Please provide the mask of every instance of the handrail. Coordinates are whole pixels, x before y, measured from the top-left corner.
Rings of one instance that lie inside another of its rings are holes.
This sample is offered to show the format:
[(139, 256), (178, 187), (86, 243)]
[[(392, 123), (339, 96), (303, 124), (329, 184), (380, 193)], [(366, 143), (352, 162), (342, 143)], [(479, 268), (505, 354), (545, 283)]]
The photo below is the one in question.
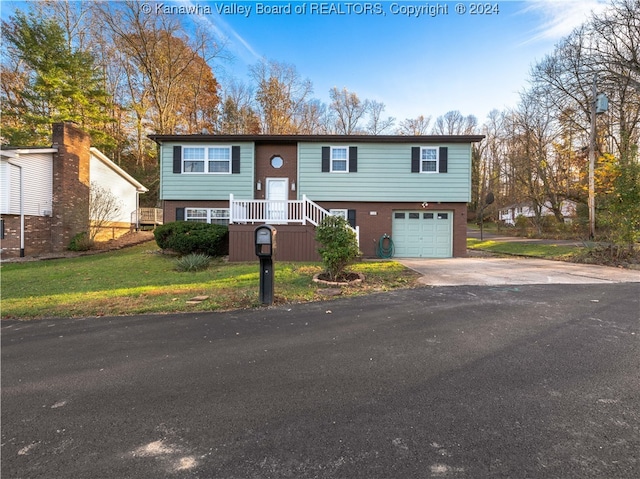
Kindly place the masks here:
[[(304, 224), (310, 223), (314, 226), (318, 226), (326, 216), (332, 215), (331, 213), (314, 202), (310, 200), (304, 194), (302, 200), (267, 200), (245, 199), (235, 199), (233, 194), (230, 194), (229, 207), (229, 224), (240, 223), (298, 224)], [(359, 227), (350, 227), (356, 234), (359, 242)]]

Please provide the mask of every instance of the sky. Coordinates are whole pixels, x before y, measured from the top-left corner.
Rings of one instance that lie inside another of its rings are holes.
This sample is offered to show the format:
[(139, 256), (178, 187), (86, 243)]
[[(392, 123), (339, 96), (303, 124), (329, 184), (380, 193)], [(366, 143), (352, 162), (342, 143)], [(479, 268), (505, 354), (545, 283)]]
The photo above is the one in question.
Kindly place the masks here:
[(346, 88), (360, 97), (385, 103), (384, 115), (396, 118), (397, 122), (422, 115), (436, 118), (452, 110), (475, 115), (481, 124), (492, 109), (503, 110), (517, 105), (520, 92), (526, 88), (531, 67), (553, 51), (554, 45), (587, 19), (591, 11), (602, 11), (608, 2), (604, 0), (507, 0), (483, 3), (444, 1), (435, 2), (411, 1), (354, 2), (292, 1), (235, 2), (183, 0), (172, 4), (210, 8), (211, 14), (198, 15), (196, 20), (227, 40), (227, 48), (234, 58), (220, 75), (230, 75), (242, 81), (249, 81), (248, 68), (263, 59), (293, 64), (301, 77), (310, 79), (314, 86), (314, 97), (328, 104), (330, 88)]
[[(587, 19), (591, 11), (601, 11), (609, 0), (503, 0), (478, 3), (462, 1), (358, 1), (338, 2), (324, 1), (268, 0), (257, 2), (226, 0), (139, 0), (150, 16), (162, 10), (167, 14), (181, 16), (185, 23), (205, 27), (224, 41), (227, 59), (219, 59), (213, 68), (223, 85), (231, 79), (250, 84), (249, 68), (263, 59), (293, 65), (301, 77), (311, 81), (314, 88), (313, 97), (330, 104), (329, 91), (334, 87), (354, 92), (362, 99), (374, 100), (385, 105), (383, 116), (396, 118), (396, 124), (405, 119), (430, 116), (433, 120), (449, 111), (458, 110), (464, 115), (475, 115), (481, 124), (492, 109), (503, 110), (517, 106), (520, 91), (525, 90), (531, 67), (553, 51), (554, 45)], [(23, 2), (10, 2), (13, 7), (19, 7)], [(2, 19), (6, 18), (7, 10), (3, 8)]]

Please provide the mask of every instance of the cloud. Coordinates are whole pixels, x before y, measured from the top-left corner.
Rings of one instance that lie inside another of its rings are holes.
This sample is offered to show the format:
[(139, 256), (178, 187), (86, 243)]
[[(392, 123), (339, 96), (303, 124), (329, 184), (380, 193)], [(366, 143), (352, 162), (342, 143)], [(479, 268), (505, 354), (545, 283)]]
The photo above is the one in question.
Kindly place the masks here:
[[(262, 58), (248, 42), (230, 25), (224, 20), (222, 15), (217, 12), (216, 4), (210, 3), (206, 3), (210, 6), (211, 14), (207, 15), (194, 15), (193, 20), (201, 25), (203, 25), (208, 29), (225, 44), (232, 49), (233, 53), (248, 63), (252, 63)], [(177, 0), (186, 6), (196, 6), (191, 0)]]
[(591, 16), (592, 13), (597, 13), (601, 12), (607, 8), (609, 2), (605, 0), (526, 0), (524, 8), (519, 12), (522, 14), (536, 15), (540, 17), (540, 22), (534, 29), (529, 32), (531, 36), (523, 43), (529, 43), (541, 41), (558, 40), (568, 35), (576, 28), (587, 21)]

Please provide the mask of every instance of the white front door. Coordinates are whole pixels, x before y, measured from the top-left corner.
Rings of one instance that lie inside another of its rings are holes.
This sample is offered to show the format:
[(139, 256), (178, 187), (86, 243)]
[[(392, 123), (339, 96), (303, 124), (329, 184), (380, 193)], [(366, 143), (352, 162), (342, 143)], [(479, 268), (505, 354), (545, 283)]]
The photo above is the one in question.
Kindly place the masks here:
[(286, 222), (288, 218), (287, 219), (288, 182), (288, 178), (266, 178), (266, 199), (268, 200), (267, 207), (267, 219), (273, 222)]

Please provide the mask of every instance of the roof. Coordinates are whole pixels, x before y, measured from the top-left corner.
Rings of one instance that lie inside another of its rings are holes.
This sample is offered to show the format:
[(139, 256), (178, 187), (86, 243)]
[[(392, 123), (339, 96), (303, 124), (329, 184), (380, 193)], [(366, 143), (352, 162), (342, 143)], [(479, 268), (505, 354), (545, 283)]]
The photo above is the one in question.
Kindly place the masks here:
[(137, 190), (138, 192), (143, 193), (148, 192), (148, 189), (136, 180), (130, 175), (111, 160), (99, 150), (95, 147), (91, 147), (90, 151), (93, 155), (123, 178), (133, 185)]
[(243, 142), (266, 143), (277, 143), (320, 142), (324, 143), (335, 142), (383, 143), (474, 143), (482, 141), (485, 137), (484, 135), (421, 135), (417, 136), (401, 135), (222, 135), (200, 134), (192, 134), (190, 135), (148, 135), (149, 138), (159, 144), (166, 142)]

